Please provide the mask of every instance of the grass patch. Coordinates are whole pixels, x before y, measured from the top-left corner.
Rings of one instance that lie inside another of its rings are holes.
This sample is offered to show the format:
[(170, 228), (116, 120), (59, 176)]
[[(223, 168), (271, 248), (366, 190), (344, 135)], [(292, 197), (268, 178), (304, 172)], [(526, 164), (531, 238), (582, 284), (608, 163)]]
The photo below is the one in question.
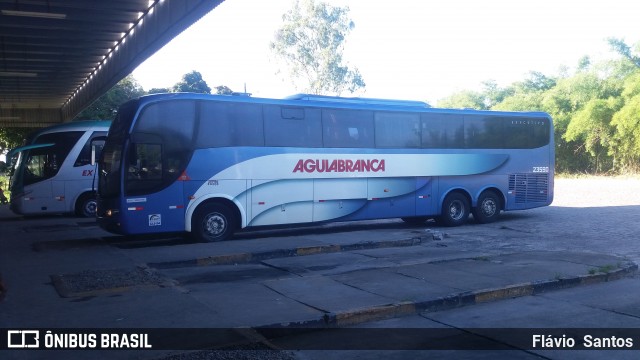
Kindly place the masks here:
[(607, 264), (599, 267), (590, 269), (589, 272), (590, 275), (594, 275), (598, 273), (602, 273), (607, 274), (621, 267), (618, 263), (618, 265)]

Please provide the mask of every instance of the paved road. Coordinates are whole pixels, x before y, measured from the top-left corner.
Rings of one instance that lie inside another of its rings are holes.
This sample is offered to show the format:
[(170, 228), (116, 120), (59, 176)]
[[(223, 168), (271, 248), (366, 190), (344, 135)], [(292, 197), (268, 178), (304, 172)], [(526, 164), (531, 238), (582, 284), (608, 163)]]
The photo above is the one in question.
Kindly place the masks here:
[[(634, 235), (639, 229), (640, 186), (635, 179), (584, 179), (556, 181), (556, 201), (552, 207), (505, 214), (503, 221), (487, 225), (472, 224), (457, 228), (439, 228), (432, 224), (413, 228), (394, 220), (241, 234), (237, 240), (214, 244), (185, 243), (175, 239), (127, 239), (106, 234), (90, 221), (66, 217), (53, 217), (24, 219), (0, 213), (0, 271), (5, 275), (10, 291), (6, 301), (0, 305), (0, 328), (19, 327), (161, 327), (229, 327), (277, 324), (317, 324), (322, 321), (343, 326), (363, 323), (395, 329), (438, 326), (448, 328), (534, 326), (536, 317), (559, 320), (538, 326), (572, 326), (574, 319), (589, 319), (578, 326), (596, 327), (619, 323), (636, 327), (634, 307), (638, 292), (637, 279), (621, 280), (554, 292), (538, 291), (532, 284), (539, 280), (549, 284), (574, 284), (606, 281), (609, 274), (627, 268), (628, 261), (640, 261), (640, 248)], [(339, 351), (325, 356), (350, 357), (381, 355), (377, 353)], [(118, 357), (159, 358), (166, 353), (117, 353)], [(280, 357), (316, 357), (318, 352), (276, 353)], [(526, 350), (508, 354), (520, 357), (554, 355)], [(574, 300), (557, 300), (549, 296), (580, 291)], [(49, 357), (46, 352), (18, 353), (18, 358)], [(439, 309), (425, 295), (448, 299)], [(476, 299), (521, 297), (489, 303)], [(405, 315), (396, 319), (374, 322), (377, 317)], [(415, 354), (396, 351), (383, 354), (395, 357)], [(621, 307), (607, 308), (592, 305), (611, 303)], [(72, 357), (84, 358), (87, 354), (72, 352)], [(272, 343), (289, 348), (277, 339)], [(492, 292), (491, 288), (513, 292)], [(451, 293), (458, 303), (451, 305)], [(446, 357), (449, 353), (428, 353)], [(479, 305), (456, 307), (462, 303)], [(101, 357), (113, 358), (113, 353)]]

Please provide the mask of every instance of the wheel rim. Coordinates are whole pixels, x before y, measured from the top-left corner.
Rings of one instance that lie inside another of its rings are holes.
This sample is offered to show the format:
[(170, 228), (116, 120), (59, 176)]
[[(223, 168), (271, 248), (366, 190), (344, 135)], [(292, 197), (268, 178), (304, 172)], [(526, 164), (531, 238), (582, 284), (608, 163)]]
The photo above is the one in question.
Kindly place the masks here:
[(465, 211), (465, 208), (463, 203), (459, 200), (455, 200), (450, 204), (449, 209), (449, 215), (451, 219), (457, 221), (462, 219), (464, 215)]
[(89, 200), (91, 201), (87, 201), (84, 205), (83, 210), (86, 216), (90, 217), (91, 216), (95, 216), (97, 207), (97, 203), (96, 200)]
[(495, 200), (491, 198), (486, 198), (488, 199), (484, 199), (481, 205), (481, 209), (484, 216), (487, 217), (491, 217), (495, 215), (497, 211), (497, 204)]
[(204, 222), (203, 220), (204, 230), (205, 234), (209, 236), (215, 237), (219, 236), (224, 233), (227, 228), (227, 223), (226, 219), (222, 214), (218, 213), (212, 213), (205, 217)]

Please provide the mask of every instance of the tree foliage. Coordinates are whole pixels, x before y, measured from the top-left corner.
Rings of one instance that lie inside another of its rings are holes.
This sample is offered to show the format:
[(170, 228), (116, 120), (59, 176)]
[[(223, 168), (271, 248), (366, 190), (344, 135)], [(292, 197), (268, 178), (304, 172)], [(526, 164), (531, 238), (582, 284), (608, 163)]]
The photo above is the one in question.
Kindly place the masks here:
[(0, 154), (4, 154), (8, 150), (21, 146), (29, 133), (36, 129), (30, 128), (0, 128)]
[(202, 93), (209, 94), (211, 93), (211, 89), (203, 78), (200, 72), (194, 70), (184, 75), (180, 81), (173, 86), (172, 92), (183, 92)]
[(275, 38), (270, 44), (270, 48), (277, 58), (283, 60), (286, 65), (290, 79), (299, 91), (316, 94), (339, 95), (346, 91), (350, 93), (365, 87), (365, 83), (358, 69), (345, 64), (343, 60), (344, 43), (347, 36), (354, 27), (354, 23), (349, 19), (349, 7), (335, 7), (323, 2), (317, 3), (313, 0), (296, 1), (292, 9), (283, 15), (283, 25), (276, 33)]
[(138, 82), (134, 79), (132, 75), (129, 75), (123, 79), (75, 117), (74, 120), (112, 120), (114, 117), (120, 105), (127, 101), (141, 96), (145, 94), (143, 89)]
[(484, 83), (484, 89), (478, 92), (461, 91), (439, 102), (437, 106), (464, 108), (522, 111), (545, 111), (553, 117), (556, 149), (556, 170), (561, 172), (580, 173), (623, 173), (640, 171), (640, 56), (632, 48), (619, 39), (608, 39), (611, 49), (622, 57), (615, 60), (592, 63), (589, 57), (581, 57), (572, 76), (565, 71), (561, 76), (555, 77), (532, 71), (525, 80), (502, 88), (490, 81)]
[(230, 95), (234, 93), (229, 87), (222, 85), (215, 87), (216, 91), (216, 94), (223, 95)]
[(611, 48), (618, 53), (626, 58), (631, 62), (637, 67), (640, 68), (640, 57), (633, 54), (630, 46), (626, 44), (623, 39), (615, 38), (608, 38), (608, 42)]

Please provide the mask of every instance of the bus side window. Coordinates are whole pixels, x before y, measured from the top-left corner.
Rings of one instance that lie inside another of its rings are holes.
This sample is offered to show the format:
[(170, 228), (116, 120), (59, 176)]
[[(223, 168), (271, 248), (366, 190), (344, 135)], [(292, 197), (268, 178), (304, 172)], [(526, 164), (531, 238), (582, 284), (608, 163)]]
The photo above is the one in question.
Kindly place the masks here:
[(464, 116), (465, 144), (466, 148), (475, 149), (500, 149), (504, 148), (504, 140), (503, 119), (496, 117), (474, 116)]
[(195, 148), (201, 148), (235, 146), (264, 146), (264, 129), (262, 111), (263, 113), (262, 105), (258, 104), (238, 103), (231, 103), (212, 101), (202, 101), (200, 105), (199, 124), (198, 132), (195, 136)]
[(441, 149), (464, 148), (464, 124), (462, 115), (454, 114), (433, 114), (423, 114), (421, 118), (422, 122), (422, 148)]
[(374, 130), (373, 111), (351, 110), (339, 110), (331, 109), (331, 110), (322, 110), (323, 142), (325, 147), (334, 148), (374, 148)]
[(268, 105), (263, 107), (264, 115), (264, 124), (265, 142), (266, 146), (299, 147), (322, 147), (320, 110), (316, 109), (306, 108), (285, 107)]
[(376, 112), (374, 117), (375, 123), (375, 131), (376, 147), (381, 148), (416, 148), (420, 147), (421, 138), (420, 131), (420, 114), (385, 112)]

